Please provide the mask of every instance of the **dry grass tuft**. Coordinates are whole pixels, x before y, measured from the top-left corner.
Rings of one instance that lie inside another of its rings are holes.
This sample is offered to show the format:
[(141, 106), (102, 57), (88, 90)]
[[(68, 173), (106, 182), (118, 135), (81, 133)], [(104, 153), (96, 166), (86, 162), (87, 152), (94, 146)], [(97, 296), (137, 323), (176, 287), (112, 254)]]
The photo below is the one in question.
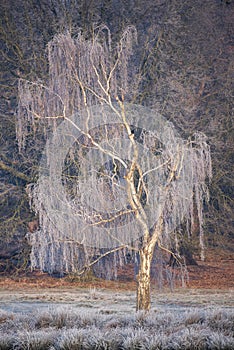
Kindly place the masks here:
[(71, 350), (84, 349), (115, 350), (119, 349), (126, 350), (142, 349), (151, 350), (161, 349), (186, 350), (201, 350), (205, 349), (214, 350), (230, 350), (234, 348), (234, 311), (230, 309), (224, 309), (218, 308), (214, 309), (202, 308), (171, 311), (152, 312), (146, 315), (141, 313), (125, 314), (104, 314), (100, 312), (89, 310), (74, 310), (64, 307), (54, 308), (50, 307), (46, 310), (33, 312), (29, 315), (0, 312), (0, 318), (2, 322), (0, 326), (0, 350), (7, 350), (48, 350)]

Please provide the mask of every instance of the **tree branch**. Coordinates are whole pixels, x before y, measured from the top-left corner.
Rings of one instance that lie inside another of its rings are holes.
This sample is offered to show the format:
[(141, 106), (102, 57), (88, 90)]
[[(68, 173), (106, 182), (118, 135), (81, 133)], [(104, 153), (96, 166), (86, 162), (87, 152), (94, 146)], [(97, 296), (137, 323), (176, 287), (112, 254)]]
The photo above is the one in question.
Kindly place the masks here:
[(14, 168), (7, 165), (1, 161), (0, 162), (0, 169), (9, 173), (13, 175), (14, 175), (14, 177), (18, 178), (27, 182), (28, 183), (32, 182), (31, 178), (28, 177), (28, 176), (21, 172), (15, 169)]

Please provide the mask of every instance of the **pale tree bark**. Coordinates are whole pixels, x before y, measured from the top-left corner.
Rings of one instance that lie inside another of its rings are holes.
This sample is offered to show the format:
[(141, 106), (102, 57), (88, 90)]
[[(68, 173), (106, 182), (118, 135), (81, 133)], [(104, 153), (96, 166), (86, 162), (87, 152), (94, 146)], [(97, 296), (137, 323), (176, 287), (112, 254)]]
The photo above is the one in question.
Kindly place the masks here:
[(162, 233), (163, 223), (163, 219), (161, 215), (152, 231), (147, 234), (143, 238), (143, 245), (139, 252), (140, 263), (139, 266), (139, 270), (137, 278), (137, 298), (136, 311), (149, 311), (151, 306), (151, 270), (152, 260), (155, 249), (155, 247), (159, 240)]
[(139, 271), (137, 278), (137, 299), (136, 310), (139, 311), (141, 310), (148, 311), (150, 310), (151, 300), (150, 282), (151, 278), (151, 265), (153, 254), (153, 250), (148, 248), (144, 248), (139, 251), (140, 260)]

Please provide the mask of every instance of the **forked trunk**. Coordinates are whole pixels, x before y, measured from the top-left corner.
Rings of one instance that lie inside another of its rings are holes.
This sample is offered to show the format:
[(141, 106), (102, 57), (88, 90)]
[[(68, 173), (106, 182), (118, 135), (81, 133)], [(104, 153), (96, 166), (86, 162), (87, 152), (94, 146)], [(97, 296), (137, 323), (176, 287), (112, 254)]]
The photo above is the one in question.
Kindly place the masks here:
[(137, 281), (137, 301), (136, 310), (138, 311), (142, 310), (145, 311), (149, 311), (151, 302), (150, 291), (150, 271), (152, 258), (153, 254), (153, 250), (148, 248), (144, 249), (144, 248), (140, 250), (140, 263), (138, 276)]

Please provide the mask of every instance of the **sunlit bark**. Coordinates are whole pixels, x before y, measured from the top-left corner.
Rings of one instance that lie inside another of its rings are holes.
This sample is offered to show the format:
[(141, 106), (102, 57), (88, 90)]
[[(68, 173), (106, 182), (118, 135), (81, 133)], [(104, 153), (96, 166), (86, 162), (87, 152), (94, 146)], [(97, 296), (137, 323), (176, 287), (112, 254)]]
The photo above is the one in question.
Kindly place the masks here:
[(147, 311), (149, 311), (151, 303), (150, 289), (150, 285), (151, 273), (150, 274), (151, 267), (151, 263), (153, 255), (153, 251), (148, 248), (144, 248), (139, 251), (140, 259), (139, 272), (137, 278), (137, 301), (136, 310), (138, 311), (142, 310)]

